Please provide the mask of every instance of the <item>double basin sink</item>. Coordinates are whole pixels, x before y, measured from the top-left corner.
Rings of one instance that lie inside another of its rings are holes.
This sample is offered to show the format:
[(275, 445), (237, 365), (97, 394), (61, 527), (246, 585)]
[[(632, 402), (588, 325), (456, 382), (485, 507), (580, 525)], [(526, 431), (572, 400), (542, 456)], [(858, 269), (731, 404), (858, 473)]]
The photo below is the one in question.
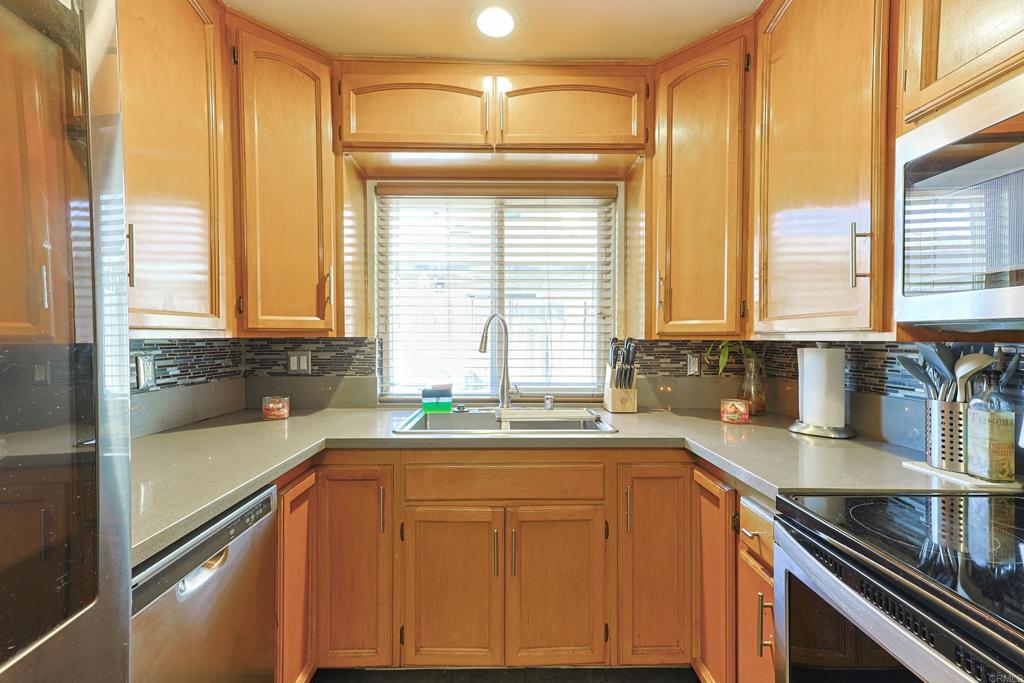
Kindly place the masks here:
[(515, 432), (546, 433), (613, 433), (617, 431), (613, 426), (603, 420), (599, 414), (588, 408), (559, 408), (547, 409), (527, 407), (521, 408), (504, 408), (489, 407), (456, 410), (450, 413), (428, 413), (418, 410), (393, 430), (397, 434), (497, 434)]

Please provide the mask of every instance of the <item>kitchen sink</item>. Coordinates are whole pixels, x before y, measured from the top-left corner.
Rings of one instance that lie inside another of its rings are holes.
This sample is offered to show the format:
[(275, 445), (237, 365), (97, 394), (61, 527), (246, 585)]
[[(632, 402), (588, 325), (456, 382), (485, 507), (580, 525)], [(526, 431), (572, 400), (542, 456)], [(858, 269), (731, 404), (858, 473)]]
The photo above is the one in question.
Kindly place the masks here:
[(450, 413), (426, 413), (419, 409), (393, 431), (398, 434), (455, 434), (474, 433), (479, 434), (515, 432), (546, 433), (613, 433), (617, 431), (613, 426), (604, 421), (599, 414), (588, 408), (558, 408), (547, 410), (540, 408), (499, 408), (489, 407), (457, 410)]

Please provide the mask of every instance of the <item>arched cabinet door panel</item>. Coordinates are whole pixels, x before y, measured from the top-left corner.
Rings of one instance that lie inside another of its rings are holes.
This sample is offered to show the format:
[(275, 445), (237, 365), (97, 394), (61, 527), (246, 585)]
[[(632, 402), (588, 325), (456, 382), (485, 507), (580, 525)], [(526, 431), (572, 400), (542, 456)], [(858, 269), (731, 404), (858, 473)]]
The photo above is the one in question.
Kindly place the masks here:
[(119, 37), (124, 115), (126, 214), (129, 261), (129, 321), (132, 328), (225, 330), (225, 214), (230, 182), (225, 171), (224, 116), (226, 101), (222, 88), (222, 20), (219, 7), (208, 0), (124, 0), (118, 3)]
[(497, 76), (495, 82), (498, 94), (498, 146), (530, 147), (643, 148), (648, 134), (645, 117), (647, 85), (644, 76), (596, 76), (568, 74), (562, 75), (525, 75)]
[(350, 73), (342, 75), (340, 89), (342, 118), (341, 135), (346, 147), (381, 146), (432, 147), (485, 147), (490, 145), (492, 77), (486, 75), (392, 74), (372, 74)]
[(238, 49), (242, 228), (245, 259), (242, 311), (246, 330), (333, 331), (335, 326), (334, 191), (334, 165), (331, 130), (330, 66), (316, 61), (291, 47), (239, 30)]
[(655, 186), (658, 274), (655, 317), (658, 336), (718, 334), (735, 335), (741, 332), (742, 253), (743, 109), (744, 38), (740, 38), (660, 74), (658, 88), (658, 151), (656, 158)]

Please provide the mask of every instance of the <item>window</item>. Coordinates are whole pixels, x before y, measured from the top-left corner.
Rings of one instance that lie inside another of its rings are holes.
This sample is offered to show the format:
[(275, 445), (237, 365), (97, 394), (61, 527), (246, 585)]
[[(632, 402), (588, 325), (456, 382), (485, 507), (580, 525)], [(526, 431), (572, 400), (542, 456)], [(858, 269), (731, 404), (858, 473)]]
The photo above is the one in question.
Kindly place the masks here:
[(490, 314), (498, 311), (508, 319), (510, 381), (525, 394), (553, 393), (564, 396), (600, 396), (608, 341), (614, 332), (615, 290), (614, 240), (616, 219), (615, 186), (590, 186), (602, 196), (516, 196), (512, 193), (486, 195), (414, 195), (413, 186), (377, 186), (377, 324), (382, 343), (382, 396), (416, 396), (425, 385), (450, 382), (457, 397), (494, 396), (500, 379), (501, 347), (494, 324), (487, 354), (478, 351), (482, 327)]

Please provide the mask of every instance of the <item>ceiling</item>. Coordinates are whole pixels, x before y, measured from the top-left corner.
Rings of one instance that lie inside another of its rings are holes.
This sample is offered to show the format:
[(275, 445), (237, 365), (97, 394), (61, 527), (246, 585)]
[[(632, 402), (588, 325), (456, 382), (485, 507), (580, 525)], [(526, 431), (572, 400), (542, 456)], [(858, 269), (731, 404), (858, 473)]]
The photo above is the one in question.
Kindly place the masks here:
[[(227, 0), (228, 6), (282, 30), (334, 55), (429, 57), (504, 61), (519, 60), (608, 60), (655, 59), (754, 12), (760, 0), (287, 0)], [(474, 22), (477, 11), (496, 4), (512, 11), (518, 26), (510, 36), (498, 39), (488, 38), (477, 31)]]

